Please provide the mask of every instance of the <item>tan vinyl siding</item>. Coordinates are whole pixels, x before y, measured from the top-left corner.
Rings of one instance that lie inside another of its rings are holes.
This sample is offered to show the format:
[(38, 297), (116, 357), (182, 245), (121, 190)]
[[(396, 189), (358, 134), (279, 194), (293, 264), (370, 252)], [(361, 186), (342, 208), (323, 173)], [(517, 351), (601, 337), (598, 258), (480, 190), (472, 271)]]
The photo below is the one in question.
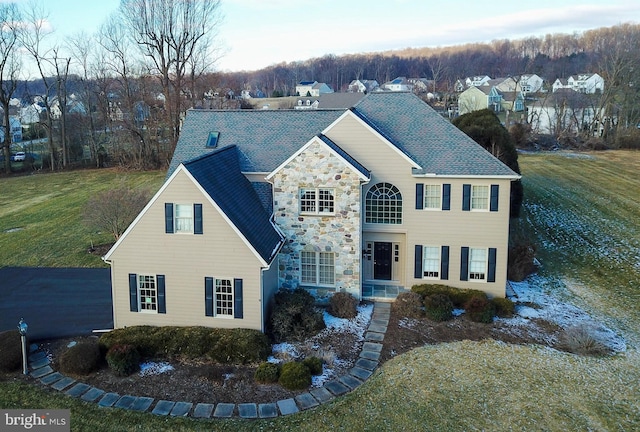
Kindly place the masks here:
[[(228, 328), (238, 327), (262, 330), (261, 275), (261, 264), (256, 256), (184, 172), (179, 172), (111, 255), (114, 311), (114, 324), (117, 328), (135, 325), (197, 325)], [(239, 278), (243, 280), (243, 319), (205, 317), (204, 278), (208, 277), (230, 279)], [(129, 292), (128, 277), (130, 273), (141, 274), (166, 275), (166, 314), (141, 313), (129, 311)], [(203, 207), (203, 235), (185, 234), (165, 234), (164, 204), (168, 203), (185, 204), (201, 203)]]
[[(368, 242), (388, 238), (402, 243), (401, 252), (402, 274), (394, 278), (397, 283), (408, 288), (416, 284), (429, 283), (442, 283), (461, 288), (481, 289), (492, 296), (505, 297), (508, 240), (510, 179), (490, 179), (431, 177), (416, 178), (411, 175), (411, 163), (357, 119), (351, 116), (346, 116), (326, 132), (327, 136), (342, 147), (372, 173), (371, 181), (363, 186), (362, 203), (364, 210), (367, 190), (379, 182), (389, 182), (401, 191), (403, 203), (402, 224), (363, 224), (363, 240)], [(463, 247), (497, 248), (496, 283), (460, 281), (460, 254)], [(414, 278), (414, 246), (418, 245), (449, 246), (449, 279), (445, 281), (424, 280)], [(463, 184), (482, 185), (499, 184), (499, 211), (462, 211)], [(451, 184), (450, 211), (415, 210), (415, 183), (432, 184)]]
[[(449, 269), (449, 281), (439, 281), (448, 285), (463, 288), (470, 288), (483, 290), (492, 296), (504, 297), (505, 293), (507, 264), (508, 242), (510, 181), (503, 179), (479, 179), (413, 178), (413, 189), (405, 202), (406, 216), (403, 224), (408, 233), (407, 238), (407, 253), (409, 257), (406, 274), (408, 286), (424, 283), (434, 283), (434, 280), (414, 279), (414, 245), (450, 246)], [(460, 281), (460, 255), (462, 246), (474, 248), (497, 248), (496, 283), (465, 281)], [(499, 184), (498, 212), (482, 211), (462, 211), (462, 199), (463, 184), (482, 185)], [(415, 183), (434, 184), (451, 184), (451, 211), (431, 210), (415, 210)]]

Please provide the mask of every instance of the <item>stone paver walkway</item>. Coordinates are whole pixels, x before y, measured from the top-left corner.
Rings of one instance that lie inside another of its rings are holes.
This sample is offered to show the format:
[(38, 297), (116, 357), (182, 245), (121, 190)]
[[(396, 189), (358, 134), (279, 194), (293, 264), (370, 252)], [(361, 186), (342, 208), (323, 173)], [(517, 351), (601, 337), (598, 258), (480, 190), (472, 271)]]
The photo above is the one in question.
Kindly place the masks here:
[(53, 370), (44, 352), (37, 350), (37, 346), (32, 346), (32, 352), (29, 357), (30, 373), (31, 377), (54, 389), (87, 402), (96, 403), (101, 407), (112, 407), (143, 412), (149, 412), (162, 416), (190, 416), (194, 418), (228, 418), (235, 417), (248, 419), (269, 418), (293, 414), (316, 407), (354, 390), (372, 375), (379, 365), (382, 346), (390, 315), (390, 303), (375, 302), (371, 321), (365, 334), (365, 342), (355, 366), (345, 374), (319, 387), (298, 395), (294, 398), (281, 400), (266, 404), (246, 403), (237, 404), (225, 403), (200, 403), (195, 405), (191, 402), (181, 401), (154, 400), (153, 398), (130, 395), (120, 395), (116, 393), (109, 393), (61, 374)]

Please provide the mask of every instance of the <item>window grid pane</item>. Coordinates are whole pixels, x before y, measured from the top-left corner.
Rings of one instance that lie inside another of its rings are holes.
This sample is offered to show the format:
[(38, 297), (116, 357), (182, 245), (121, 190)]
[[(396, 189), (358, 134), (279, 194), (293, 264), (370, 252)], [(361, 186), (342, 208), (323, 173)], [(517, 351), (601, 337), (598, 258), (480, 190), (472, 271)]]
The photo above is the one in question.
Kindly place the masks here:
[(175, 222), (176, 232), (193, 232), (193, 215), (192, 211), (193, 207), (191, 205), (177, 204), (175, 207)]
[(469, 280), (485, 280), (486, 258), (486, 249), (470, 249), (469, 264)]
[(315, 284), (316, 278), (316, 256), (314, 252), (301, 252), (301, 282), (309, 284)]
[(309, 212), (314, 213), (316, 210), (316, 194), (315, 190), (301, 189), (300, 197), (301, 212)]
[(432, 277), (436, 278), (439, 277), (440, 263), (440, 251), (438, 247), (423, 246), (423, 277)]
[(222, 315), (233, 316), (233, 288), (230, 280), (222, 279), (216, 279), (216, 315)]
[(471, 204), (471, 209), (476, 210), (488, 210), (489, 194), (489, 186), (472, 185)]
[(441, 185), (425, 185), (425, 190), (424, 208), (433, 209), (439, 209), (441, 206)]
[(143, 275), (139, 275), (138, 281), (139, 291), (140, 307), (140, 311), (157, 311), (157, 294), (156, 287), (155, 276)]
[(319, 189), (319, 200), (318, 204), (319, 212), (326, 213), (334, 213), (334, 202), (333, 191), (330, 189)]
[(334, 283), (335, 270), (334, 269), (334, 253), (323, 252), (325, 253), (319, 253), (319, 278), (318, 283), (324, 285), (333, 285)]
[(365, 208), (366, 212), (365, 223), (395, 224), (402, 224), (402, 198), (398, 189), (394, 186), (388, 183), (380, 183), (373, 186), (367, 193), (365, 204)]

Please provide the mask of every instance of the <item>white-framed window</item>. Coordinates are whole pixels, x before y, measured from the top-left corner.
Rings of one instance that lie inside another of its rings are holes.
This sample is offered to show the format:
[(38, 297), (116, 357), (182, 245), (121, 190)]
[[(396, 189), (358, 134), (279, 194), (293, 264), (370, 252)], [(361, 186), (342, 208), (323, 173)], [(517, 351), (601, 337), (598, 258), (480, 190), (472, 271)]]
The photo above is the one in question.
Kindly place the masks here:
[(424, 209), (441, 209), (441, 200), (442, 186), (435, 184), (424, 184)]
[(489, 185), (471, 185), (471, 210), (489, 211)]
[(306, 285), (323, 286), (333, 286), (335, 283), (335, 254), (331, 252), (315, 252), (301, 251), (301, 283)]
[(231, 279), (215, 279), (215, 316), (222, 317), (234, 317), (233, 308), (234, 303), (233, 294), (233, 284)]
[(138, 299), (139, 303), (138, 312), (157, 313), (158, 306), (158, 302), (156, 277), (153, 275), (138, 275)]
[(468, 277), (470, 281), (486, 281), (487, 265), (487, 249), (481, 248), (469, 248), (469, 273)]
[(432, 278), (437, 279), (440, 277), (441, 253), (441, 248), (433, 246), (423, 246), (423, 278)]
[(330, 188), (300, 188), (300, 209), (301, 213), (312, 214), (334, 214), (334, 189)]
[(365, 204), (365, 223), (388, 224), (402, 224), (402, 196), (398, 188), (389, 183), (378, 183), (369, 189), (366, 195)]
[(193, 233), (193, 205), (189, 204), (175, 204), (174, 217), (174, 224), (176, 233)]

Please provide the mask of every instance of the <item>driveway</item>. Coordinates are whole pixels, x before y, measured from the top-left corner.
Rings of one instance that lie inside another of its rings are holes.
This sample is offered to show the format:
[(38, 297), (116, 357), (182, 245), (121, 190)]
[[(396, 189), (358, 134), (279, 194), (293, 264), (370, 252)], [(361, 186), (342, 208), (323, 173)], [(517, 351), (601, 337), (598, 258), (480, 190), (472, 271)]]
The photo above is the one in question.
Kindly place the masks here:
[(0, 269), (0, 331), (15, 329), (21, 317), (28, 325), (28, 338), (34, 340), (91, 334), (93, 330), (109, 329), (113, 328), (112, 304), (110, 274), (110, 269), (65, 268), (39, 268), (9, 267)]

